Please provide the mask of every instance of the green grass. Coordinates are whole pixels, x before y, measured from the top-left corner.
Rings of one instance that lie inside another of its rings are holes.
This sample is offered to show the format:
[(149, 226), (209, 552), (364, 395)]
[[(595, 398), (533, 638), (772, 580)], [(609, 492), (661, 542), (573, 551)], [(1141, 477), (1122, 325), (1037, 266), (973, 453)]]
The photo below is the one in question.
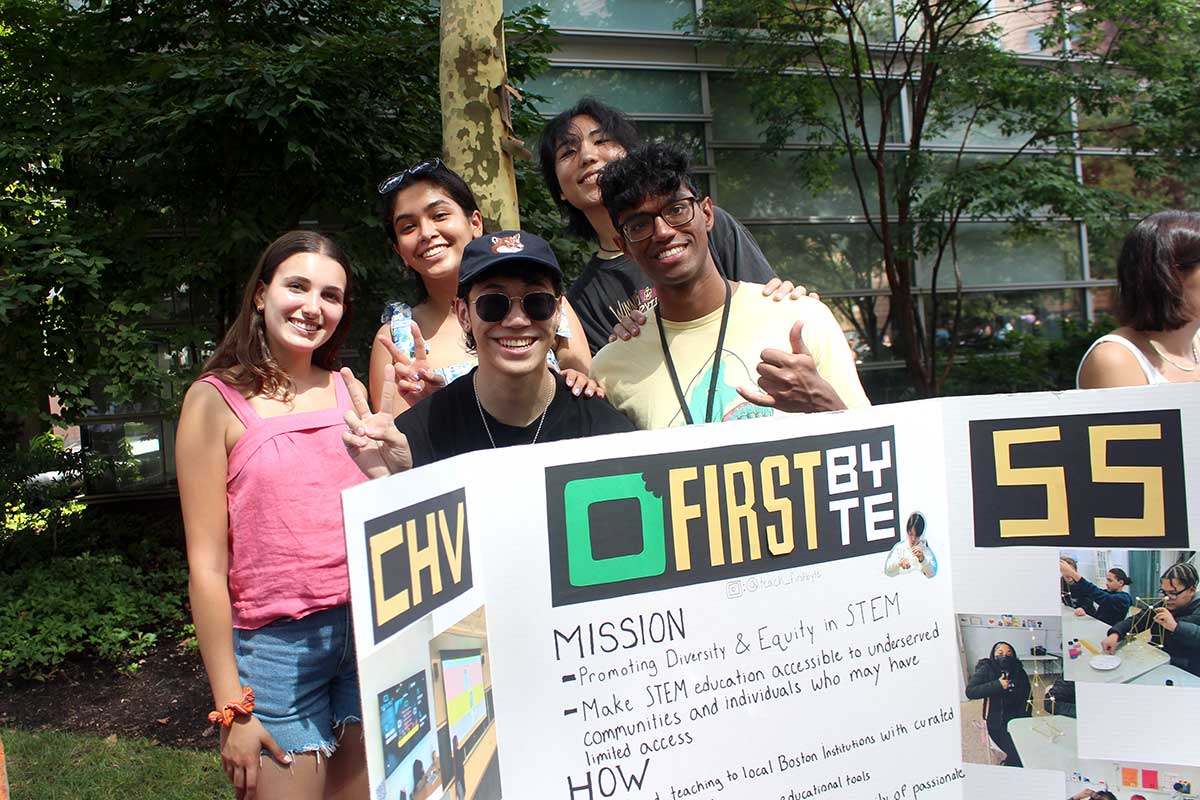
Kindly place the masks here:
[(221, 769), (217, 751), (201, 752), (156, 746), (144, 739), (132, 738), (111, 743), (100, 737), (58, 732), (29, 732), (2, 728), (0, 736), (4, 743), (11, 797), (26, 800), (202, 800), (232, 798), (232, 786)]

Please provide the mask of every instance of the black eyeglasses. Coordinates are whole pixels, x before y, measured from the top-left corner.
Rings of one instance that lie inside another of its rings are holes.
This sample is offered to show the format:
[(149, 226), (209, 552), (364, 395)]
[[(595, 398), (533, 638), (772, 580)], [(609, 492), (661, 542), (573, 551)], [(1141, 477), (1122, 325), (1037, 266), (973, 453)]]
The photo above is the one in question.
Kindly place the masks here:
[(389, 176), (379, 183), (377, 189), (378, 195), (385, 195), (392, 191), (407, 179), (424, 173), (434, 171), (444, 165), (440, 158), (432, 158), (420, 162), (394, 174)]
[(544, 321), (550, 319), (558, 308), (558, 297), (548, 292), (534, 292), (521, 296), (510, 297), (499, 293), (488, 293), (479, 295), (474, 301), (476, 312), (482, 321), (492, 323), (501, 322), (508, 314), (513, 300), (519, 301), (524, 312), (531, 321)]
[(1188, 588), (1177, 590), (1164, 589), (1161, 589), (1161, 594), (1170, 599), (1175, 599), (1189, 590)]
[(627, 242), (638, 242), (649, 238), (653, 233), (656, 218), (661, 217), (669, 226), (677, 228), (689, 223), (695, 218), (695, 210), (700, 198), (694, 197), (686, 197), (673, 200), (653, 214), (647, 213), (638, 214), (629, 218), (619, 226)]

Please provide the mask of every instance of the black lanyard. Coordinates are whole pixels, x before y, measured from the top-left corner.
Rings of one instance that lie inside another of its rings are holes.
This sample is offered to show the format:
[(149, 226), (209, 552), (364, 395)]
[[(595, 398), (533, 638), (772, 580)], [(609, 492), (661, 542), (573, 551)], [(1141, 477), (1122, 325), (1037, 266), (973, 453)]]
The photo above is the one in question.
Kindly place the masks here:
[[(732, 289), (730, 283), (726, 279), (725, 284), (726, 293), (717, 342), (713, 359), (705, 418), (704, 423), (711, 423), (719, 370), (731, 305)], [(666, 364), (684, 419), (688, 425), (695, 424), (687, 404), (669, 349), (661, 316), (660, 305), (656, 305), (655, 314), (661, 344)]]

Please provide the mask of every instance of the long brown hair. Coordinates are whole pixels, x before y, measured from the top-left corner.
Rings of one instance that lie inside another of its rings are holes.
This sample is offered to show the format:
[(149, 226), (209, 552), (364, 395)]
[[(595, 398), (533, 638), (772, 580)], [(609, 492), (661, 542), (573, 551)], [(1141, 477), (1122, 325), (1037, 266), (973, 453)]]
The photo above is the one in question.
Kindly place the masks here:
[(343, 313), (339, 323), (326, 342), (313, 352), (312, 364), (331, 371), (339, 366), (337, 355), (348, 333), (352, 317), (352, 274), (348, 259), (339, 246), (329, 238), (315, 231), (297, 230), (285, 233), (268, 245), (262, 254), (245, 287), (238, 315), (214, 353), (203, 366), (202, 376), (212, 374), (244, 393), (273, 396), (281, 393), (285, 401), (294, 393), (294, 385), (291, 378), (272, 356), (266, 338), (262, 313), (257, 310), (255, 299), (259, 286), (268, 286), (280, 264), (295, 254), (310, 253), (325, 256), (337, 262), (344, 270), (346, 282), (343, 298)]

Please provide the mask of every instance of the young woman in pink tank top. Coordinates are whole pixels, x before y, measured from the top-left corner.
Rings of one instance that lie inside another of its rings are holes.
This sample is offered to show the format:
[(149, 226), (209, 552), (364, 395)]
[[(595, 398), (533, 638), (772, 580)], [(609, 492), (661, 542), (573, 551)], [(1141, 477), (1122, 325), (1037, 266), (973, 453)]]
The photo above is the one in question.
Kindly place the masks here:
[(342, 446), (343, 415), (350, 406), (345, 384), (334, 368), (351, 319), (349, 263), (330, 239), (313, 232), (294, 230), (268, 245), (247, 285), (237, 319), (185, 397), (176, 440), (177, 471), (186, 532), (193, 618), (216, 709), (211, 717), (220, 727), (221, 760), (240, 800), (309, 799), (368, 796), (355, 656), (348, 604), (348, 583), (340, 491), (365, 479)]

